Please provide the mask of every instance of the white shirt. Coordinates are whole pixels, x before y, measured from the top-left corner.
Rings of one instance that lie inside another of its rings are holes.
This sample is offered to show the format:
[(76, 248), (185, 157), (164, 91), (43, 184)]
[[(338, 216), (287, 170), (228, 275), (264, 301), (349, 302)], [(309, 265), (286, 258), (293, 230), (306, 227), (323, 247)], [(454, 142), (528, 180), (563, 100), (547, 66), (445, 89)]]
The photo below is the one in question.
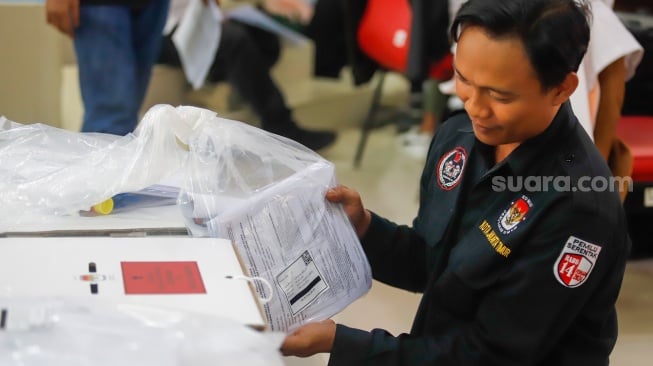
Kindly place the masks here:
[(593, 140), (593, 135), (600, 94), (598, 76), (601, 71), (621, 57), (625, 57), (626, 73), (627, 80), (632, 77), (643, 56), (643, 48), (608, 5), (614, 0), (591, 0), (592, 19), (590, 40), (586, 54), (578, 70), (579, 84), (576, 90), (570, 98), (573, 110), (579, 121), (585, 130)]

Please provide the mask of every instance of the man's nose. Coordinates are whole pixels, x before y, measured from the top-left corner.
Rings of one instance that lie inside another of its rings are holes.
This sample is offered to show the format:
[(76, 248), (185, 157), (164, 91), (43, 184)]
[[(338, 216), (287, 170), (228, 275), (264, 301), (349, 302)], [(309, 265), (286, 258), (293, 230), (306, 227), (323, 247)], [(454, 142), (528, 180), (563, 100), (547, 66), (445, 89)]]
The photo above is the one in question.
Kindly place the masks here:
[(482, 95), (479, 91), (473, 91), (469, 96), (464, 102), (464, 107), (467, 112), (472, 119), (482, 119), (487, 118), (491, 115), (491, 111), (487, 102), (486, 97)]

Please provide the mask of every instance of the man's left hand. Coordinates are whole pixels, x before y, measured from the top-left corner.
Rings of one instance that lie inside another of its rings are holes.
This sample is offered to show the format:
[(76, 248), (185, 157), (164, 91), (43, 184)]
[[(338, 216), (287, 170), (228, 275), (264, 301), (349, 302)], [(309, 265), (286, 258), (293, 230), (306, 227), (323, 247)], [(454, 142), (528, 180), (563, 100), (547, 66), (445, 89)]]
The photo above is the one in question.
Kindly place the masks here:
[(281, 347), (281, 351), (284, 356), (289, 356), (308, 357), (318, 353), (330, 352), (333, 346), (336, 330), (336, 324), (333, 320), (329, 319), (324, 321), (306, 324), (291, 334), (286, 337)]

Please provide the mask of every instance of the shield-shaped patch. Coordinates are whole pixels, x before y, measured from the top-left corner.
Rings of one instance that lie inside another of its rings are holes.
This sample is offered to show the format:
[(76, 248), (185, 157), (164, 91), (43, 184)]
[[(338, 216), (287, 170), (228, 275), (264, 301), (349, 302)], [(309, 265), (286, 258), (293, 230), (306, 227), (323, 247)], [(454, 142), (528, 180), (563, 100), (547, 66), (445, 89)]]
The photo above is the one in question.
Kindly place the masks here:
[(600, 246), (588, 242), (570, 235), (553, 267), (554, 274), (559, 283), (567, 287), (572, 288), (582, 285), (588, 278), (598, 258), (601, 248)]

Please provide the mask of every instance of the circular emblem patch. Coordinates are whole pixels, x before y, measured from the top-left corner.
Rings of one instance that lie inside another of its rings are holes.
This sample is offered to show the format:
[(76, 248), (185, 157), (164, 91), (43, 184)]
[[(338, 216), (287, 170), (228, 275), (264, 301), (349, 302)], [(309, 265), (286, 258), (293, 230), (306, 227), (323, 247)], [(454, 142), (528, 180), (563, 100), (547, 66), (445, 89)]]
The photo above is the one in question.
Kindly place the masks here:
[(467, 159), (467, 153), (463, 147), (457, 147), (452, 150), (444, 154), (440, 159), (437, 166), (436, 175), (438, 185), (444, 190), (451, 190), (459, 184), (462, 177)]

